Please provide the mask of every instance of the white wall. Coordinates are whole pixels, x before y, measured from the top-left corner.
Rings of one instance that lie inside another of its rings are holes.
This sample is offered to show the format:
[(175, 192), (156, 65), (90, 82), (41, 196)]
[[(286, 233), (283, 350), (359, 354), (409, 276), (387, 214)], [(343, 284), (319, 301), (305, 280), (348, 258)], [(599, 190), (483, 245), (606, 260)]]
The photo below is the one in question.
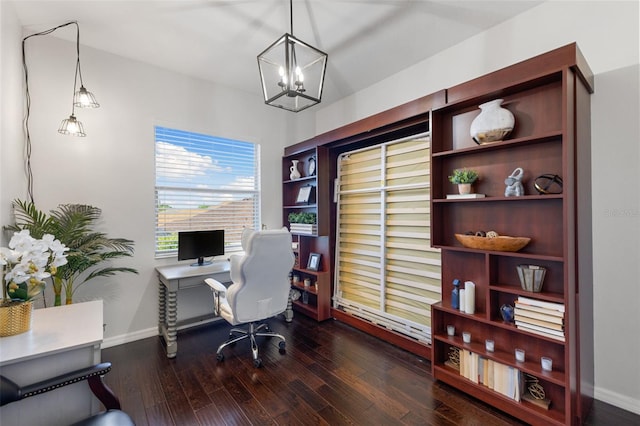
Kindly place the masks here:
[[(0, 193), (0, 226), (11, 222), (9, 214), (11, 200), (23, 194), (25, 186), (25, 178), (22, 157), (23, 146), (22, 141), (23, 136), (21, 124), (23, 111), (21, 53), (21, 28), (14, 11), (13, 4), (0, 1), (0, 51), (2, 55), (0, 63)], [(3, 233), (0, 233), (0, 244), (6, 245)]]
[(455, 85), (572, 42), (577, 42), (595, 74), (595, 93), (592, 97), (592, 158), (595, 330), (595, 398), (640, 414), (640, 369), (636, 368), (640, 355), (640, 287), (640, 191), (626, 189), (625, 181), (635, 182), (640, 168), (639, 87), (640, 76), (639, 55), (639, 7), (637, 1), (549, 1), (343, 100), (316, 110), (316, 132), (321, 133), (447, 87)]
[[(117, 265), (138, 268), (140, 275), (119, 274), (114, 278), (94, 280), (75, 294), (74, 301), (105, 299), (105, 346), (156, 334), (158, 305), (157, 284), (154, 268), (159, 264), (175, 262), (175, 258), (158, 261), (154, 259), (154, 128), (156, 124), (259, 143), (261, 147), (263, 206), (261, 221), (269, 227), (281, 226), (281, 158), (284, 147), (309, 136), (313, 129), (313, 114), (294, 114), (265, 105), (261, 98), (181, 75), (90, 48), (81, 47), (82, 67), (85, 86), (96, 95), (101, 107), (94, 110), (76, 109), (76, 116), (84, 125), (87, 137), (81, 138), (59, 135), (57, 131), (60, 121), (70, 116), (75, 62), (75, 44), (49, 36), (31, 38), (26, 42), (32, 105), (31, 111), (32, 165), (34, 180), (34, 197), (37, 207), (46, 211), (62, 203), (83, 203), (100, 207), (103, 212), (100, 229), (112, 237), (130, 238), (136, 242), (134, 258), (118, 261)], [(2, 183), (0, 196), (2, 205), (2, 224), (12, 223), (9, 205), (14, 198), (27, 199), (23, 168), (23, 138), (21, 128), (23, 101), (20, 45), (23, 35), (14, 13), (3, 3), (2, 49)], [(203, 288), (179, 297), (180, 319), (210, 310), (210, 292)]]

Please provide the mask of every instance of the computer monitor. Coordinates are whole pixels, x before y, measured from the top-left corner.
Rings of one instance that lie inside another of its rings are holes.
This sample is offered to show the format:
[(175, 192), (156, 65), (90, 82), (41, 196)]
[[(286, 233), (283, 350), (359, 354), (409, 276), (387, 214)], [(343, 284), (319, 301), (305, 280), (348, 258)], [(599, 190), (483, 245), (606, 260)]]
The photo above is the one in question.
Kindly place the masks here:
[(178, 260), (197, 259), (197, 263), (192, 264), (191, 266), (202, 266), (212, 263), (209, 261), (204, 261), (204, 257), (210, 257), (224, 255), (225, 243), (224, 234), (224, 230), (205, 230), (201, 231), (186, 231), (178, 233)]

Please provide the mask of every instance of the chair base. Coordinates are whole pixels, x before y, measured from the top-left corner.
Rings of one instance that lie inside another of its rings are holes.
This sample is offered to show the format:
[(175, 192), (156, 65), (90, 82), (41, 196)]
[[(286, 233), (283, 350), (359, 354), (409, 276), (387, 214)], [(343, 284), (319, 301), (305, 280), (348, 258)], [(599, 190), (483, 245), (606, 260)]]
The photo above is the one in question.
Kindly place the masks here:
[(259, 356), (258, 348), (256, 340), (256, 337), (275, 337), (281, 340), (278, 345), (281, 352), (284, 352), (286, 345), (286, 339), (281, 334), (271, 331), (267, 323), (257, 323), (253, 322), (248, 324), (248, 329), (234, 328), (231, 329), (229, 335), (229, 339), (218, 347), (216, 354), (216, 358), (219, 362), (224, 360), (223, 349), (244, 339), (250, 339), (252, 355), (255, 368), (256, 367), (262, 367), (262, 361)]

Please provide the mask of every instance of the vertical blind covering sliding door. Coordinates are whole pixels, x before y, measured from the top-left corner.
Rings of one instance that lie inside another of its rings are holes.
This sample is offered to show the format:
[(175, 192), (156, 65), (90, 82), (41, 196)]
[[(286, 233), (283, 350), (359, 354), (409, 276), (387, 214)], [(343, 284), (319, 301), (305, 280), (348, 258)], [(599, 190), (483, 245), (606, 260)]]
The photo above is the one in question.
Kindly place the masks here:
[(244, 227), (259, 229), (260, 221), (259, 145), (251, 143), (161, 127), (155, 127), (155, 138), (156, 180), (155, 191), (156, 213), (156, 257), (176, 255), (178, 232), (217, 229), (225, 230), (225, 251), (229, 252), (240, 249), (241, 234)]
[(340, 155), (338, 159), (336, 265), (334, 307), (423, 342), (430, 343), (430, 305), (440, 300), (441, 263), (439, 250), (430, 247), (430, 139), (427, 133)]

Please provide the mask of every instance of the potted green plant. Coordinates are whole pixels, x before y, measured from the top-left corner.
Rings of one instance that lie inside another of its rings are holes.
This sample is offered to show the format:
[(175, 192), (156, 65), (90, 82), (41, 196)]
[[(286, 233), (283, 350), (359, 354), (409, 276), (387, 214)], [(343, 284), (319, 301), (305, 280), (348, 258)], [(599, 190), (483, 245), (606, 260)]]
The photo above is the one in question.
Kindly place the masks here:
[(317, 217), (316, 213), (310, 212), (293, 212), (288, 215), (288, 219), (290, 226), (290, 230), (292, 233), (310, 235), (317, 233)]
[(56, 210), (51, 210), (49, 215), (37, 209), (34, 203), (17, 200), (13, 201), (15, 217), (15, 223), (4, 228), (15, 231), (28, 230), (34, 238), (41, 238), (46, 234), (55, 235), (69, 250), (66, 254), (67, 264), (58, 267), (56, 274), (52, 276), (55, 306), (61, 305), (62, 290), (65, 294), (65, 304), (71, 304), (75, 292), (81, 286), (94, 278), (112, 276), (119, 272), (139, 273), (136, 269), (125, 267), (116, 267), (104, 264), (118, 259), (133, 256), (133, 241), (122, 238), (110, 238), (104, 233), (94, 230), (95, 223), (101, 217), (101, 209), (93, 206), (78, 204), (67, 204), (59, 205)]
[(449, 181), (454, 184), (458, 184), (458, 190), (460, 194), (469, 194), (471, 191), (471, 186), (479, 177), (478, 171), (473, 170), (464, 168), (462, 169), (455, 169), (452, 175), (448, 176)]

